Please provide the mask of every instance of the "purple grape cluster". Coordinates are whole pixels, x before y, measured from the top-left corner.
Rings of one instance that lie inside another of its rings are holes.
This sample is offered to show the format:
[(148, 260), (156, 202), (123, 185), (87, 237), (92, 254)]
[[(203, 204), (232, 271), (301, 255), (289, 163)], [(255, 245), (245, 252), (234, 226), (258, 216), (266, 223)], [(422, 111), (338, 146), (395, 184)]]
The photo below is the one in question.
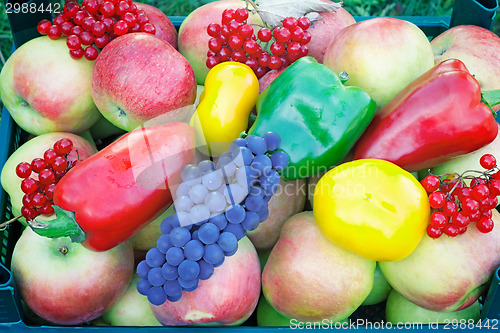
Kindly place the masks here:
[(252, 135), (234, 140), (230, 146), (230, 150), (220, 155), (216, 164), (209, 160), (202, 161), (197, 165), (186, 165), (181, 172), (182, 182), (175, 191), (174, 207), (176, 214), (165, 219), (161, 224), (162, 235), (157, 242), (157, 247), (150, 249), (146, 255), (146, 259), (140, 262), (137, 268), (137, 273), (141, 279), (137, 286), (138, 292), (148, 297), (149, 302), (155, 305), (161, 305), (166, 301), (177, 302), (182, 296), (182, 291), (194, 291), (198, 286), (200, 280), (205, 280), (211, 277), (215, 268), (223, 264), (225, 257), (234, 255), (238, 248), (238, 241), (245, 236), (247, 231), (253, 230), (269, 217), (268, 202), (277, 189), (280, 181), (279, 171), (287, 167), (289, 158), (287, 154), (278, 149), (281, 142), (279, 135), (273, 132), (267, 132), (261, 137)]

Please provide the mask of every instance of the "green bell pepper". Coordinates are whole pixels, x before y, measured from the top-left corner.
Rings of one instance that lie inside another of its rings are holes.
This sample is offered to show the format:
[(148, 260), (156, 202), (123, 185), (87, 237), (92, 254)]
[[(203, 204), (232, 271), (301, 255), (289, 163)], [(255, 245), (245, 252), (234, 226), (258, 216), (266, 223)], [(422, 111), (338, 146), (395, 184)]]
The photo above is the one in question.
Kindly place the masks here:
[(365, 130), (373, 118), (376, 110), (376, 102), (363, 90), (356, 87), (345, 87), (338, 75), (326, 66), (319, 63), (312, 57), (303, 57), (292, 64), (275, 79), (259, 96), (256, 107), (257, 117), (247, 134), (262, 135), (268, 131), (273, 131), (279, 134), (281, 138), (281, 149), (289, 155), (290, 163), (288, 167), (282, 171), (282, 177), (291, 180), (303, 178), (326, 171), (340, 162), (347, 154)]

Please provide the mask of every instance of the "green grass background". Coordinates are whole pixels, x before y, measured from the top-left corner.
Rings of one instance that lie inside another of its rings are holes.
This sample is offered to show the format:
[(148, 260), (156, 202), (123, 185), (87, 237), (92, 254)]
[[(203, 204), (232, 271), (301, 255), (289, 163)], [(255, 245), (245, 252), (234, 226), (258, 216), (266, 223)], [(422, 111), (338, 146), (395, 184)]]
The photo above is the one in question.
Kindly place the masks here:
[[(344, 8), (350, 12), (353, 16), (397, 16), (401, 15), (416, 16), (450, 16), (453, 8), (454, 0), (401, 0), (397, 1), (389, 0), (344, 0)], [(141, 0), (141, 2), (150, 4), (158, 8), (168, 15), (177, 16), (186, 16), (194, 9), (206, 3), (211, 2), (211, 0)], [(7, 17), (5, 10), (5, 0), (0, 0), (0, 67), (11, 52), (12, 38)], [(495, 33), (500, 34), (500, 14), (498, 14), (493, 29)], [(53, 2), (58, 2), (62, 0), (53, 0)]]

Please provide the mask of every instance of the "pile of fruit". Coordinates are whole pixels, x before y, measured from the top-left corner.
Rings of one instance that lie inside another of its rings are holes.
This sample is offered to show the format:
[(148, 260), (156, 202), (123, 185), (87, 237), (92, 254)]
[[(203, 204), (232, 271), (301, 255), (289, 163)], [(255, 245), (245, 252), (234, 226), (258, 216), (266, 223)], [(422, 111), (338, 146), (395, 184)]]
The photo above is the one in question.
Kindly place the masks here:
[(129, 0), (67, 0), (61, 13), (36, 25), (41, 36), (21, 45), (6, 62), (0, 74), (0, 98), (17, 125), (31, 135), (2, 165), (1, 185), (9, 195), (14, 219), (0, 222), (0, 230), (23, 226), (22, 236), (16, 241), (10, 267), (16, 287), (27, 308), (26, 323), (39, 325), (185, 326), (198, 324), (309, 327), (348, 327), (355, 311), (373, 305), (386, 310), (385, 318), (371, 318), (355, 324), (386, 323), (459, 323), (467, 328), (490, 325), (480, 321), (479, 297), (485, 296), (500, 261), (500, 214), (497, 209), (500, 192), (500, 137), (496, 114), (500, 84), (500, 60), (491, 56), (500, 49), (500, 38), (490, 31), (473, 25), (453, 27), (430, 40), (415, 24), (396, 18), (374, 18), (358, 22), (338, 3), (319, 0), (220, 0), (207, 3), (189, 14), (178, 28), (157, 8)]

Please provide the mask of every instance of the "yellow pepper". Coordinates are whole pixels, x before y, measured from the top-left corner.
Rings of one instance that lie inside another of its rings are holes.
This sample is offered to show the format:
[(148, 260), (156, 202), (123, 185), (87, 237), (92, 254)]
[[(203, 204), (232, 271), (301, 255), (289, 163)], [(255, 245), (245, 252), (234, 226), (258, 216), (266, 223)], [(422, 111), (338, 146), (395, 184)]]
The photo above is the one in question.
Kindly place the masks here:
[(204, 153), (211, 156), (218, 156), (222, 153), (229, 150), (229, 145), (234, 139), (238, 138), (241, 132), (247, 130), (249, 115), (256, 103), (259, 92), (259, 85), (257, 77), (249, 66), (235, 62), (223, 62), (213, 67), (209, 72), (205, 81), (205, 89), (200, 97), (200, 101), (195, 112), (192, 117), (190, 123), (197, 131), (197, 147)]
[(414, 250), (425, 233), (430, 218), (430, 208), (426, 191), (414, 176), (393, 163), (375, 159), (362, 159), (342, 164), (330, 170), (320, 179), (315, 188), (313, 200), (313, 212), (317, 224), (324, 234), (334, 243), (346, 249), (356, 253), (368, 259), (376, 261), (397, 261), (405, 258)]

